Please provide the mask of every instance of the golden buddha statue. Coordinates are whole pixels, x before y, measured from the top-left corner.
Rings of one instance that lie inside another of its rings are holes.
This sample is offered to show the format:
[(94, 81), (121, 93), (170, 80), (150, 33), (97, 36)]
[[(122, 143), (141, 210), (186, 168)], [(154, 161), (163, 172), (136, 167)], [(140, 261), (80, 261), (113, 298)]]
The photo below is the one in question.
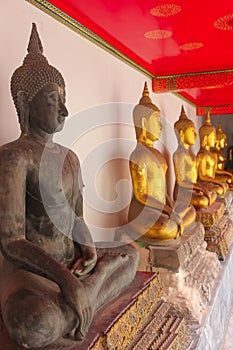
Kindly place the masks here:
[(144, 241), (144, 238), (152, 244), (157, 240), (175, 239), (182, 234), (185, 228), (195, 222), (196, 212), (193, 206), (178, 203), (174, 204), (167, 194), (166, 179), (167, 163), (163, 156), (158, 150), (153, 147), (154, 142), (158, 140), (163, 129), (161, 122), (160, 111), (158, 107), (153, 104), (149, 95), (147, 84), (145, 83), (144, 91), (139, 103), (134, 109), (133, 115), (137, 141), (137, 144), (130, 157), (130, 169), (133, 186), (133, 197), (130, 204), (128, 219), (133, 230), (142, 236), (137, 240)]
[(182, 105), (181, 113), (178, 121), (175, 122), (174, 126), (176, 133), (178, 141), (178, 147), (173, 156), (174, 167), (176, 180), (174, 190), (174, 199), (177, 200), (190, 201), (193, 206), (198, 209), (201, 208), (205, 208), (212, 204), (216, 199), (217, 195), (214, 191), (210, 191), (204, 187), (201, 183), (197, 182), (198, 172), (198, 159), (192, 151), (190, 146), (194, 145), (196, 141), (197, 136), (194, 123), (187, 116)]
[(218, 125), (216, 141), (215, 146), (213, 153), (215, 154), (217, 163), (216, 173), (215, 177), (221, 181), (223, 181), (227, 182), (230, 188), (232, 188), (232, 174), (229, 172), (224, 170), (226, 157), (224, 155), (220, 150), (227, 146), (226, 136), (227, 135), (223, 132), (222, 127), (220, 122)]
[(201, 147), (198, 153), (199, 166), (198, 169), (198, 176), (201, 183), (203, 185), (210, 190), (214, 190), (220, 196), (224, 194), (229, 188), (226, 176), (217, 176), (217, 162), (216, 155), (209, 150), (214, 147), (216, 142), (216, 131), (215, 127), (211, 124), (210, 113), (209, 110), (204, 123), (199, 130), (200, 139)]
[(215, 153), (217, 157), (217, 169), (220, 170), (224, 170), (225, 166), (226, 157), (225, 156), (221, 151), (221, 149), (225, 148), (227, 145), (227, 138), (225, 133), (223, 132), (221, 123), (218, 124), (217, 134), (217, 138), (215, 146), (213, 153)]

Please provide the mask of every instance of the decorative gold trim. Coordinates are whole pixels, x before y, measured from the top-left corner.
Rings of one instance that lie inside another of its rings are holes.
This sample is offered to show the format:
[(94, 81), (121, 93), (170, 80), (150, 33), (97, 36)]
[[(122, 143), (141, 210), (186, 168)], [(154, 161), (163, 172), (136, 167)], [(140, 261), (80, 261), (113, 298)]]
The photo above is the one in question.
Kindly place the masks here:
[(233, 104), (226, 104), (222, 105), (212, 105), (204, 106), (206, 105), (196, 106), (199, 108), (210, 108), (208, 109), (215, 108), (222, 108), (233, 107)]
[(82, 36), (105, 50), (129, 65), (145, 75), (149, 78), (153, 78), (155, 76), (144, 68), (129, 58), (97, 35), (74, 19), (69, 16), (47, 1), (45, 0), (25, 0), (29, 3), (35, 6), (71, 29)]
[(227, 69), (212, 71), (194, 72), (186, 73), (182, 73), (167, 75), (163, 75), (161, 76), (157, 75), (153, 77), (156, 79), (166, 79), (170, 78), (185, 77), (191, 76), (206, 75), (222, 73), (229, 73), (233, 72), (233, 68), (231, 69)]

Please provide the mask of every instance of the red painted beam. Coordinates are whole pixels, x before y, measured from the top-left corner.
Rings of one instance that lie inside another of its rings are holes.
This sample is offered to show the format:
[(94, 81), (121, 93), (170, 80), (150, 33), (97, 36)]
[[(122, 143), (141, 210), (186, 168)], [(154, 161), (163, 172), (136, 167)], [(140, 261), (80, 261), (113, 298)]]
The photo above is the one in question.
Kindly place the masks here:
[(188, 89), (197, 88), (205, 89), (222, 88), (230, 86), (233, 86), (233, 68), (232, 70), (222, 71), (205, 72), (195, 73), (189, 73), (185, 74), (164, 76), (156, 77), (152, 79), (152, 88), (153, 92), (157, 93), (172, 92), (177, 92), (184, 91)]

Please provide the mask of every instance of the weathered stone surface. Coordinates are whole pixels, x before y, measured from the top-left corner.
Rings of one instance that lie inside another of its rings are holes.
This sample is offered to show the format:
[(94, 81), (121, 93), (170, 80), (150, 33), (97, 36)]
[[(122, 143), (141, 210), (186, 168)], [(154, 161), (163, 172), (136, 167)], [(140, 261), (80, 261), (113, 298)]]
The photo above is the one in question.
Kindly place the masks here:
[(215, 252), (220, 260), (225, 260), (229, 251), (231, 245), (233, 240), (233, 232), (232, 221), (230, 220), (228, 216), (224, 215), (219, 221), (217, 224), (210, 228), (206, 228), (205, 233), (205, 240), (207, 243), (207, 250), (211, 252)]
[[(177, 271), (189, 261), (195, 253), (197, 249), (200, 249), (200, 247), (206, 248), (206, 243), (204, 242), (204, 238), (205, 232), (203, 226), (199, 223), (198, 223), (188, 231), (184, 233), (181, 237), (175, 240), (173, 239), (165, 241), (159, 241), (155, 242), (153, 246), (149, 244), (147, 245), (142, 244), (135, 241), (134, 244), (141, 253), (140, 256), (139, 266), (145, 266), (144, 270), (149, 271), (151, 267), (163, 267), (175, 272)], [(133, 231), (129, 231), (123, 228), (119, 229), (116, 236), (127, 242), (130, 242), (133, 236)]]
[[(198, 223), (195, 229), (184, 234), (180, 239), (167, 242), (158, 243), (156, 246), (142, 246), (135, 242), (134, 243), (138, 250), (140, 257), (138, 269), (144, 271), (155, 271), (159, 272), (161, 280), (163, 284), (163, 292), (162, 297), (168, 302), (174, 303), (175, 307), (192, 323), (200, 324), (202, 320), (205, 309), (208, 305), (215, 288), (216, 279), (222, 268), (216, 254), (206, 251), (206, 243), (204, 239), (205, 232), (202, 224)], [(127, 242), (129, 238), (126, 233), (121, 230), (121, 238)], [(119, 230), (117, 234), (119, 237)]]

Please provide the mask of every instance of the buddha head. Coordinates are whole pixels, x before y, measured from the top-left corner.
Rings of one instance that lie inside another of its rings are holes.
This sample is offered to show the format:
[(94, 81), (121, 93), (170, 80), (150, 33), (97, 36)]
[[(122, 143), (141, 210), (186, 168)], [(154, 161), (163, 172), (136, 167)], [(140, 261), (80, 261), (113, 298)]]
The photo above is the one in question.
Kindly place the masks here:
[(206, 118), (203, 125), (200, 127), (199, 131), (201, 147), (204, 148), (208, 147), (209, 148), (214, 147), (216, 142), (216, 131), (215, 127), (211, 124), (210, 113), (210, 111), (208, 110)]
[(27, 133), (30, 128), (35, 126), (49, 133), (61, 130), (64, 123), (64, 119), (68, 114), (65, 105), (65, 82), (60, 72), (54, 67), (49, 64), (46, 58), (43, 54), (43, 49), (37, 30), (36, 26), (33, 22), (28, 48), (28, 53), (25, 58), (22, 65), (16, 69), (11, 78), (11, 93), (17, 112), (22, 133)]
[(178, 121), (175, 122), (174, 126), (179, 144), (184, 145), (189, 145), (187, 146), (193, 145), (195, 144), (197, 136), (194, 123), (189, 119), (188, 118), (186, 114), (183, 106), (182, 105), (181, 112), (180, 116), (178, 120)]
[(152, 101), (149, 95), (148, 87), (146, 81), (143, 92), (138, 105), (134, 109), (133, 113), (133, 117), (136, 135), (137, 140), (142, 142), (148, 140), (153, 142), (159, 139), (163, 128), (161, 122), (160, 111), (158, 107), (152, 103)]
[(225, 133), (223, 132), (221, 123), (218, 124), (217, 135), (217, 139), (219, 148), (222, 149), (227, 146), (227, 137)]

